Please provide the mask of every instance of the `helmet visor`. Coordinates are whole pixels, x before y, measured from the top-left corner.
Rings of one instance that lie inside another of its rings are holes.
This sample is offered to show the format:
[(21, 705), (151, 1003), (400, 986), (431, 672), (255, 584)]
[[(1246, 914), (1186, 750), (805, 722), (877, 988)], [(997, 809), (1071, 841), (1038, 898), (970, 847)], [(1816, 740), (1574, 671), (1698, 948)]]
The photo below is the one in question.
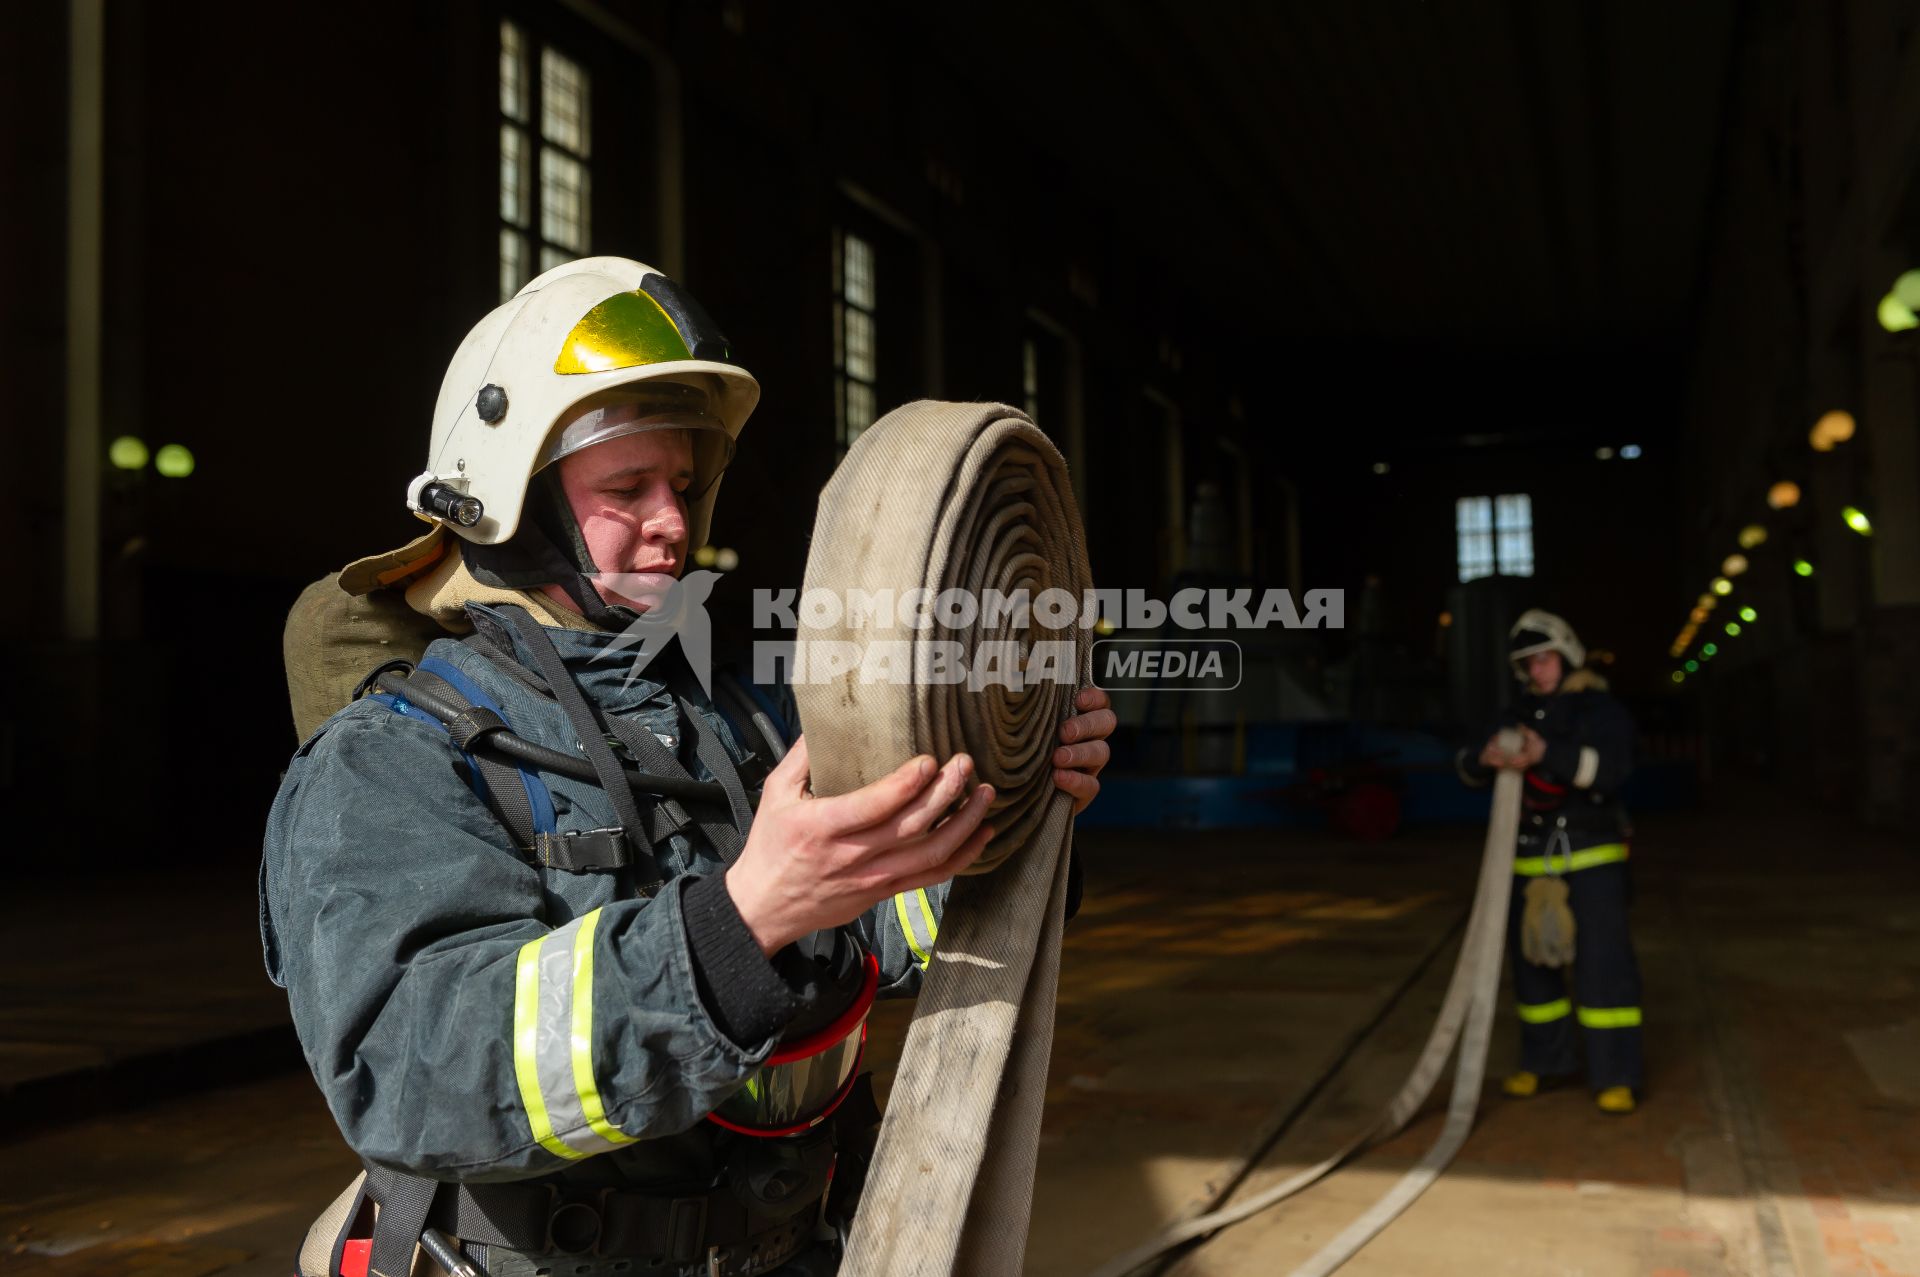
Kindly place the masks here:
[(719, 1125), (746, 1134), (772, 1136), (793, 1134), (819, 1124), (833, 1113), (851, 1090), (863, 1055), (867, 1018), (877, 991), (878, 959), (868, 954), (861, 989), (849, 1008), (830, 1024), (798, 1041), (781, 1044), (765, 1063), (751, 1073), (741, 1087), (712, 1113), (711, 1119)]
[(721, 420), (707, 413), (708, 393), (696, 387), (675, 383), (662, 383), (646, 387), (639, 395), (587, 409), (552, 432), (535, 460), (536, 471), (592, 446), (629, 435), (664, 429), (687, 430), (692, 446), (694, 477), (686, 493), (689, 500), (699, 499), (722, 474), (733, 457), (734, 443)]

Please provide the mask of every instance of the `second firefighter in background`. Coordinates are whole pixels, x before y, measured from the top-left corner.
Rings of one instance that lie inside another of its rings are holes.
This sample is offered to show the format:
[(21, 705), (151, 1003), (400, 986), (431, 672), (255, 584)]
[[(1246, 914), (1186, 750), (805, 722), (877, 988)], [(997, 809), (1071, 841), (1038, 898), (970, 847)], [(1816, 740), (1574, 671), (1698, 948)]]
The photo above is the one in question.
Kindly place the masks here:
[[(1509, 916), (1509, 939), (1521, 1036), (1520, 1068), (1503, 1083), (1507, 1095), (1526, 1099), (1537, 1092), (1543, 1081), (1577, 1073), (1576, 1023), (1585, 1052), (1586, 1077), (1601, 1110), (1631, 1113), (1643, 1083), (1641, 983), (1628, 929), (1630, 823), (1618, 795), (1632, 768), (1633, 722), (1597, 672), (1585, 668), (1586, 651), (1569, 624), (1557, 615), (1536, 609), (1525, 612), (1511, 630), (1509, 660), (1524, 689), (1477, 748), (1462, 748), (1456, 762), (1468, 785), (1487, 786), (1498, 769), (1516, 769), (1524, 775), (1524, 797)], [(1572, 942), (1571, 968), (1541, 953), (1541, 932)], [(1497, 741), (1499, 730), (1517, 727), (1523, 740), (1518, 753), (1507, 753)]]

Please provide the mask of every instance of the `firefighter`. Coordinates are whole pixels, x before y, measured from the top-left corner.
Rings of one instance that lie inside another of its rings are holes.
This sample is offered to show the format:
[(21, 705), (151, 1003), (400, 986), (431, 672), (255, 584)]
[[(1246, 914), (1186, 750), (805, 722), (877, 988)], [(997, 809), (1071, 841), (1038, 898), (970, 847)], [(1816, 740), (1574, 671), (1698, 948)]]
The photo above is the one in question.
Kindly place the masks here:
[[(1487, 786), (1498, 769), (1518, 770), (1524, 777), (1523, 812), (1515, 862), (1509, 926), (1513, 976), (1521, 1028), (1520, 1067), (1502, 1083), (1507, 1096), (1533, 1097), (1544, 1082), (1576, 1073), (1576, 1023), (1585, 1047), (1586, 1076), (1599, 1108), (1614, 1115), (1633, 1112), (1643, 1080), (1641, 984), (1628, 929), (1630, 823), (1618, 795), (1632, 767), (1633, 722), (1597, 672), (1585, 667), (1586, 651), (1566, 620), (1536, 608), (1525, 612), (1511, 629), (1509, 660), (1524, 690), (1481, 745), (1461, 749), (1457, 768), (1468, 785)], [(1523, 741), (1517, 754), (1504, 752), (1498, 741), (1499, 730), (1516, 727)], [(1565, 960), (1571, 948), (1571, 985)]]
[[(419, 1244), (430, 1272), (697, 1272), (713, 1275), (831, 1273), (876, 1117), (859, 1070), (866, 1012), (875, 997), (914, 992), (933, 948), (947, 882), (985, 848), (992, 788), (976, 782), (969, 757), (907, 759), (892, 775), (837, 798), (809, 795), (807, 749), (761, 689), (708, 690), (676, 644), (636, 671), (624, 647), (631, 625), (670, 594), (709, 526), (718, 485), (760, 389), (695, 302), (674, 282), (636, 261), (595, 257), (548, 271), (480, 322), (455, 354), (438, 401), (427, 470), (410, 484), (407, 504), (433, 526), (420, 540), (313, 587), (326, 600), (391, 596), (445, 629), (408, 673), (394, 668), (305, 739), (269, 816), (262, 874), (262, 926), (269, 973), (286, 988), (307, 1061), (346, 1140), (369, 1169), (311, 1230), (299, 1261), (306, 1277), (407, 1272)], [(1114, 720), (1103, 694), (1085, 691), (1061, 733), (1053, 780), (1083, 807), (1096, 790)]]

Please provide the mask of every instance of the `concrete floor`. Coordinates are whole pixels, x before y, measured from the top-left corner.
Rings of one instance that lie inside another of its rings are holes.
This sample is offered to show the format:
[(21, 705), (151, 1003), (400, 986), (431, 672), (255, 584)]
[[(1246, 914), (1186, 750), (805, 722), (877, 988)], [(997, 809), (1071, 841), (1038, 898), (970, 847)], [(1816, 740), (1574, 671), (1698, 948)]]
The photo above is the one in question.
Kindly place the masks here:
[[(1920, 1268), (1920, 855), (1889, 840), (1863, 836), (1751, 799), (1724, 814), (1649, 819), (1636, 844), (1636, 934), (1646, 976), (1651, 1090), (1637, 1115), (1608, 1119), (1575, 1087), (1520, 1104), (1491, 1094), (1454, 1169), (1342, 1272), (1356, 1274), (1919, 1275)], [(1248, 1156), (1266, 1150), (1241, 1188), (1252, 1192), (1346, 1140), (1394, 1089), (1437, 1008), (1478, 851), (1470, 836), (1409, 837), (1370, 847), (1302, 836), (1224, 834), (1155, 838), (1105, 833), (1082, 839), (1091, 894), (1070, 935), (1027, 1271), (1076, 1275), (1213, 1199)], [(174, 1277), (283, 1277), (304, 1224), (354, 1170), (307, 1078), (290, 1076), (198, 1094), (120, 1114), (50, 1114), (44, 1130), (0, 1144), (0, 1273)], [(1341, 1228), (1428, 1146), (1440, 1123), (1430, 1110), (1400, 1137), (1293, 1200), (1188, 1252), (1169, 1270), (1183, 1277), (1283, 1273)], [(888, 1059), (910, 1008), (893, 1007), (876, 1023), (875, 1057)], [(1504, 1015), (1492, 1072), (1510, 1062), (1512, 1033)]]

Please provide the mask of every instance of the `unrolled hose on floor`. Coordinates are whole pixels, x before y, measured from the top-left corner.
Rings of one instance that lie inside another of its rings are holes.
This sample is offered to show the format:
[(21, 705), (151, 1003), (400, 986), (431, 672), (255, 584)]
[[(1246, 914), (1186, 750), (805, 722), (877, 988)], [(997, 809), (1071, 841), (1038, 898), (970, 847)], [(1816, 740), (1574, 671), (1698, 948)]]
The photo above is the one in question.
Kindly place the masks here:
[[(1126, 1277), (1182, 1245), (1254, 1216), (1318, 1181), (1360, 1151), (1397, 1133), (1425, 1102), (1458, 1040), (1460, 1052), (1444, 1126), (1429, 1151), (1365, 1212), (1292, 1272), (1291, 1277), (1325, 1277), (1346, 1262), (1424, 1192), (1452, 1159), (1470, 1132), (1480, 1095), (1504, 951), (1512, 869), (1521, 805), (1521, 773), (1503, 768), (1495, 779), (1489, 825), (1472, 911), (1439, 1016), (1407, 1080), (1375, 1122), (1337, 1152), (1242, 1201), (1177, 1224), (1096, 1269), (1092, 1277)], [(1517, 731), (1502, 732), (1501, 747), (1511, 754), (1521, 745)]]
[[(818, 795), (844, 793), (887, 774), (913, 755), (972, 755), (978, 780), (994, 785), (993, 839), (974, 871), (954, 882), (907, 1037), (841, 1271), (842, 1277), (1012, 1277), (1022, 1269), (1054, 1013), (1073, 801), (1052, 784), (1052, 750), (1091, 667), (1087, 630), (1045, 628), (1037, 610), (1026, 626), (955, 607), (923, 630), (902, 626), (900, 610), (848, 609), (852, 596), (947, 591), (1066, 591), (1078, 606), (1091, 582), (1082, 526), (1059, 451), (1020, 412), (1002, 405), (917, 402), (891, 412), (860, 435), (822, 493), (798, 612), (799, 670), (794, 689)], [(973, 675), (995, 658), (1025, 660), (1034, 642), (1072, 642), (1068, 680), (1024, 684), (936, 681), (937, 644), (955, 641)], [(859, 652), (863, 664), (816, 683), (819, 662)], [(904, 651), (916, 677), (892, 682), (878, 659)], [(817, 596), (840, 600), (839, 608), (809, 607)]]

